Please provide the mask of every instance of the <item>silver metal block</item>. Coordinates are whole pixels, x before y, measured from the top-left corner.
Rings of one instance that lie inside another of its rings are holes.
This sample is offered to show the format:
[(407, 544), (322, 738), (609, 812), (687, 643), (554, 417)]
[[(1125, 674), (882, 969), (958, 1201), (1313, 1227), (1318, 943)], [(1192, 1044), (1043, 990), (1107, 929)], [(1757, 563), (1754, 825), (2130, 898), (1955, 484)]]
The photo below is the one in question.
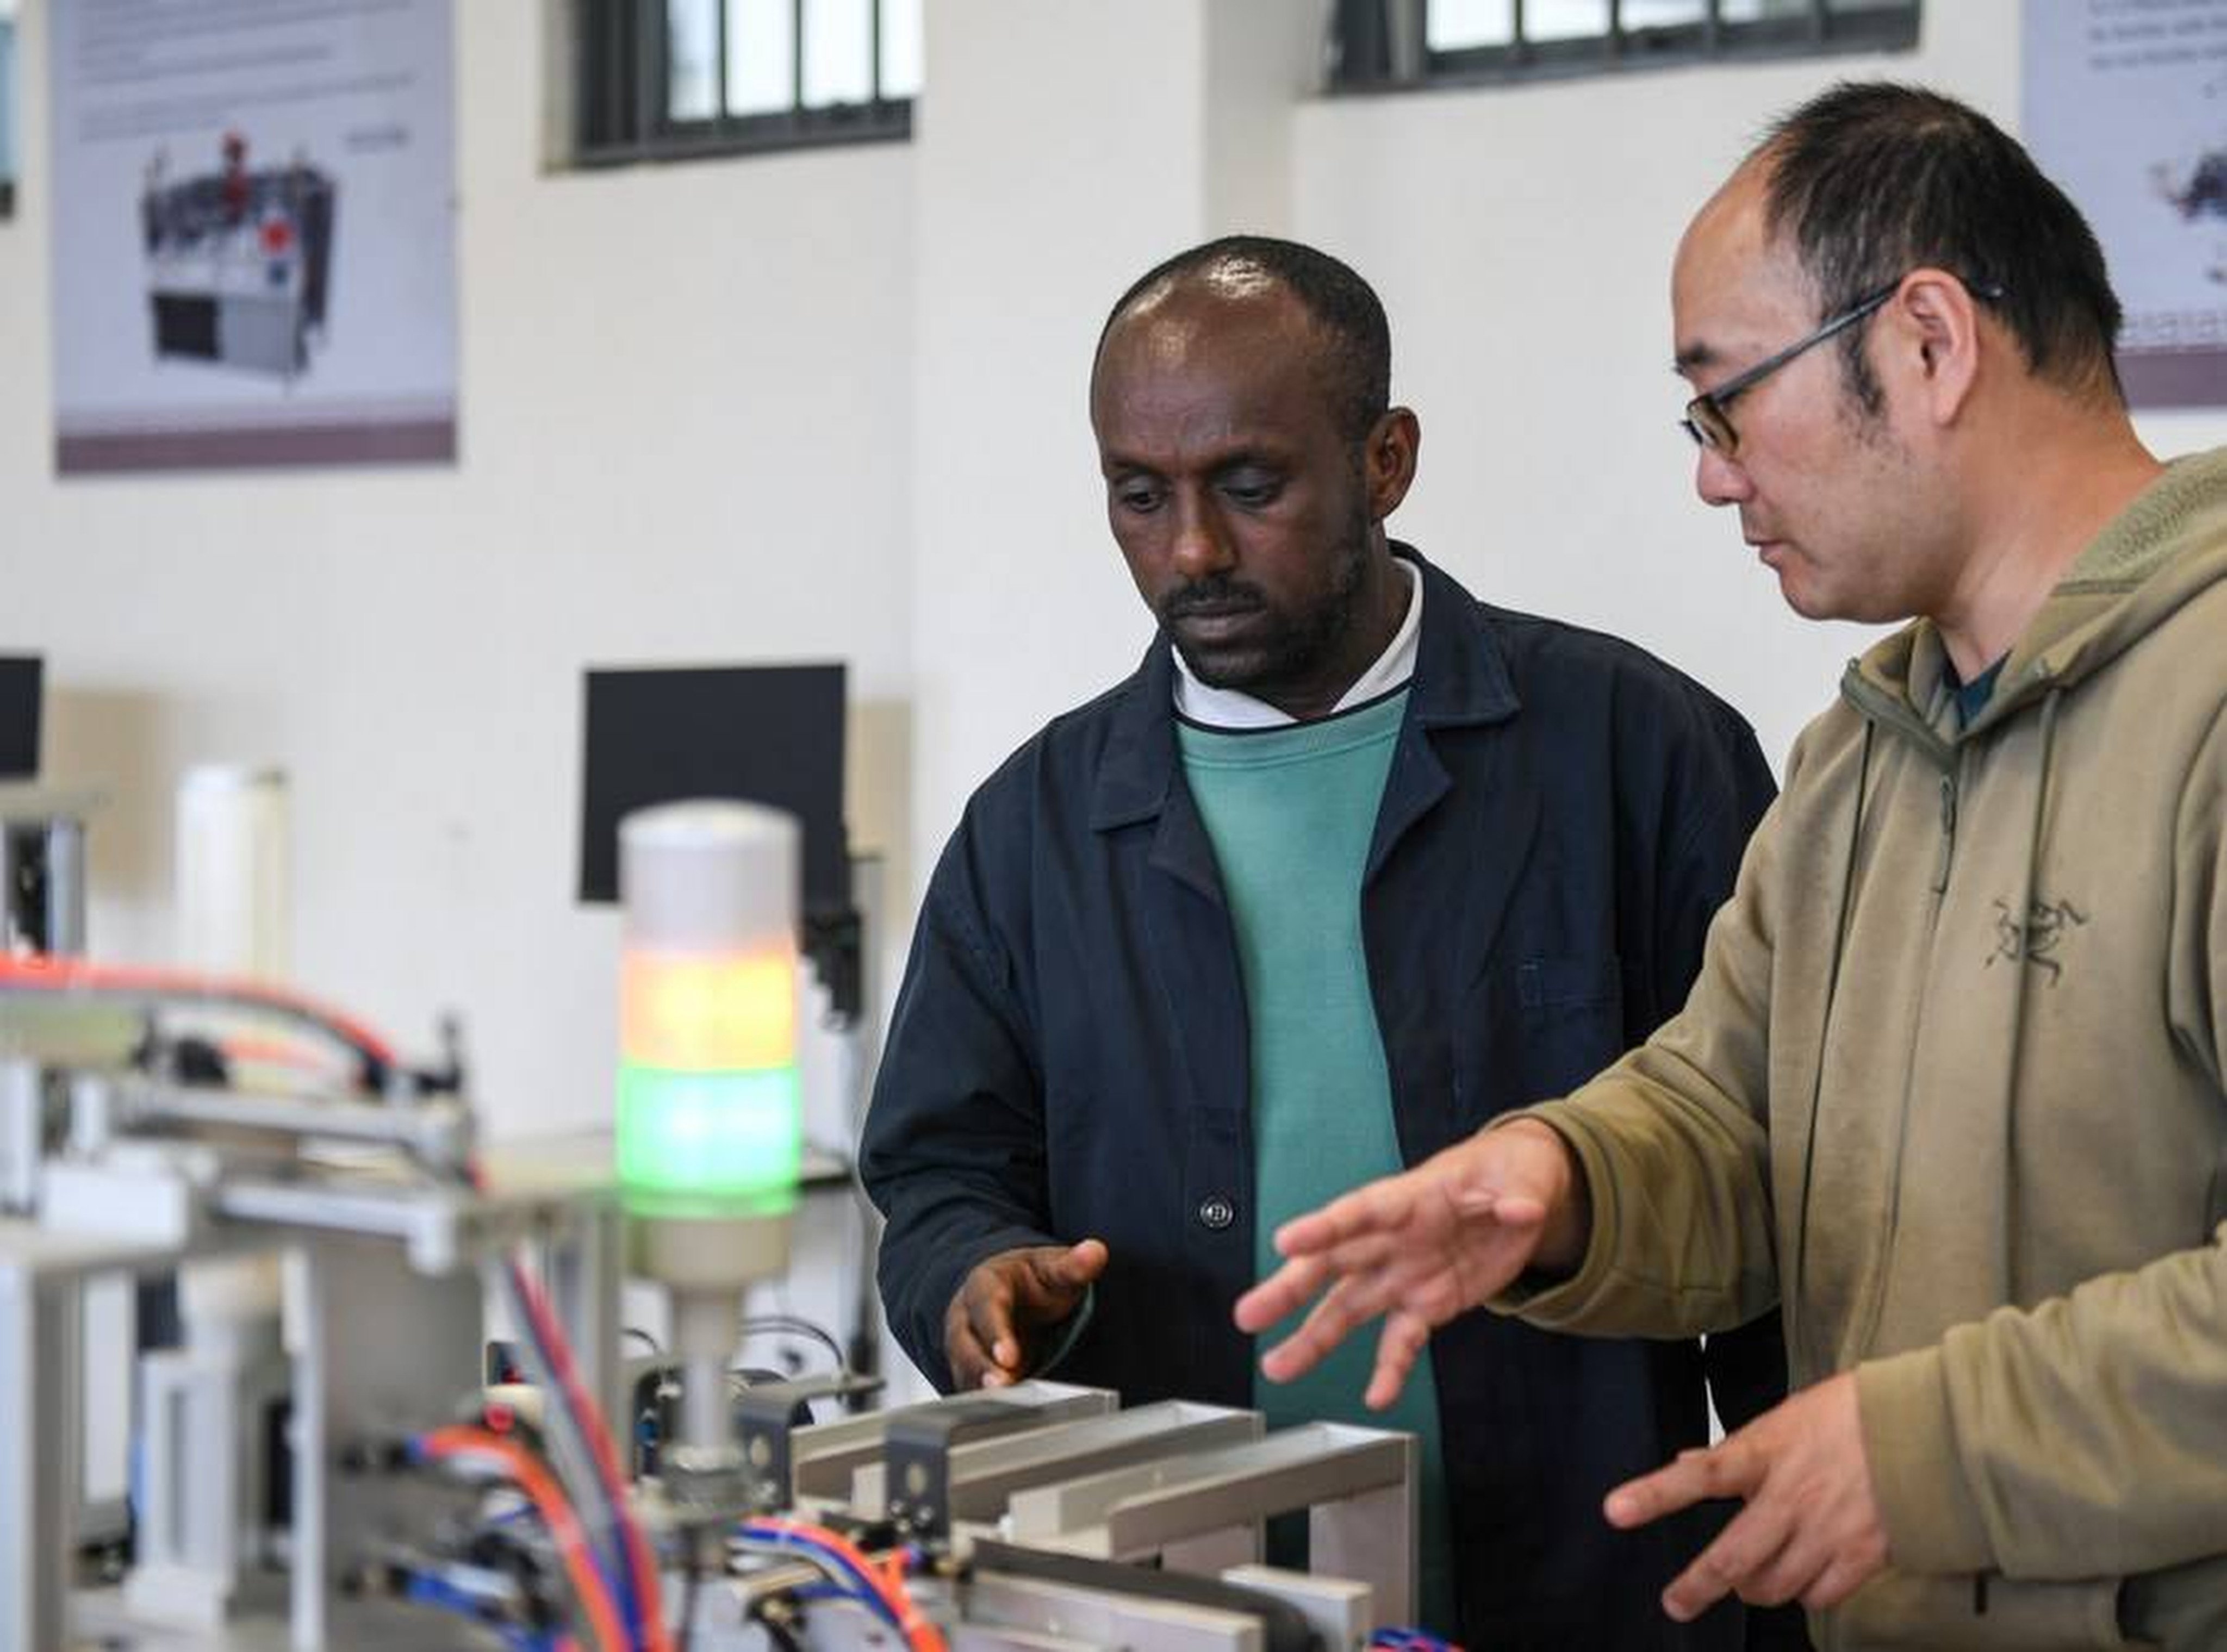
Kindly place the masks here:
[[(81, 1591), (73, 1600), (72, 1621), (77, 1638), (63, 1644), (72, 1652), (298, 1652), (284, 1617), (277, 1615), (252, 1617), (214, 1629), (153, 1625), (131, 1612), (118, 1590)], [(398, 1601), (348, 1602), (341, 1616), (335, 1646), (348, 1652), (488, 1652), (498, 1644), (486, 1631), (449, 1614)]]
[[(1260, 1437), (1263, 1426), (1259, 1413), (1183, 1401), (1167, 1401), (957, 1445), (950, 1451), (950, 1509), (954, 1520), (989, 1523), (1001, 1518), (1011, 1493), (1028, 1487)], [(853, 1474), (851, 1511), (865, 1518), (879, 1518), (886, 1509), (886, 1466), (878, 1461), (862, 1464)]]
[(1012, 1540), (1111, 1559), (1140, 1560), (1198, 1540), (1249, 1528), (1274, 1515), (1311, 1508), (1311, 1562), (1316, 1569), (1369, 1583), (1388, 1622), (1407, 1622), (1416, 1591), (1417, 1499), (1413, 1435), (1319, 1422), (1181, 1459), (1154, 1462), (1018, 1492), (1011, 1500), (1007, 1527)]
[(1227, 1569), (1221, 1574), (1223, 1581), (1276, 1598), (1300, 1611), (1322, 1640), (1325, 1652), (1355, 1652), (1364, 1645), (1379, 1622), (1371, 1590), (1363, 1583), (1343, 1578), (1322, 1576), (1260, 1565), (1245, 1565)]
[(107, 1235), (182, 1253), (191, 1247), (203, 1229), (203, 1203), (216, 1172), (215, 1160), (204, 1154), (199, 1164), (190, 1150), (171, 1151), (153, 1144), (122, 1144), (96, 1162), (55, 1159), (44, 1165), (39, 1199), (39, 1220), (49, 1229)]
[[(1152, 1652), (1262, 1652), (1264, 1638), (1259, 1620), (1250, 1615), (1047, 1581), (993, 1576), (979, 1577), (967, 1594), (967, 1621), (954, 1640), (954, 1649), (1016, 1645), (1006, 1635), (1017, 1630), (1065, 1646), (1149, 1649)], [(1043, 1639), (1019, 1643), (1043, 1647)]]
[[(847, 1498), (855, 1470), (880, 1455), (890, 1421), (897, 1418), (919, 1414), (948, 1404), (942, 1399), (839, 1419), (797, 1430), (791, 1437), (794, 1497), (834, 1502)], [(1113, 1391), (1032, 1380), (1007, 1388), (983, 1390), (960, 1398), (1044, 1406), (1046, 1424), (1110, 1413), (1119, 1402)]]
[(249, 1608), (276, 1611), (285, 1593), (276, 1574), (264, 1569), (261, 1519), (273, 1465), (266, 1451), (266, 1418), (289, 1394), (292, 1373), (278, 1351), (276, 1323), (271, 1324), (268, 1352), (182, 1349), (150, 1354), (141, 1362), (141, 1493), (136, 1564), (125, 1585), (126, 1598), (136, 1614), (155, 1623), (214, 1628)]
[(1317, 1573), (1366, 1581), (1372, 1585), (1380, 1623), (1413, 1624), (1420, 1613), (1420, 1517), (1413, 1436), (1401, 1435), (1407, 1459), (1404, 1482), (1386, 1484), (1377, 1490), (1315, 1505), (1311, 1511), (1309, 1566)]
[(71, 1273), (43, 1273), (35, 1262), (0, 1256), (0, 1652), (49, 1652), (65, 1645), (75, 1503), (81, 1478), (78, 1430), (68, 1423), (80, 1387), (79, 1281)]
[(0, 1058), (0, 1214), (25, 1216), (35, 1211), (44, 1150), (45, 1126), (45, 1083), (41, 1067), (26, 1057)]

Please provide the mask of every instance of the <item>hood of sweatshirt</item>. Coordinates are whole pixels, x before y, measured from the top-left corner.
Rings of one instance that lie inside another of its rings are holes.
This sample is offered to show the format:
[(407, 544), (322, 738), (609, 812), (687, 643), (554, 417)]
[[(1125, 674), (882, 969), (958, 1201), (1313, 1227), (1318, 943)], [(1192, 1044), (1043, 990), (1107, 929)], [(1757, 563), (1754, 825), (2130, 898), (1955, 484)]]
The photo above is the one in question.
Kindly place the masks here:
[(1885, 639), (1849, 666), (1841, 683), (1841, 694), (1870, 724), (1911, 738), (1946, 769), (1958, 743), (1986, 738), (1990, 731), (2095, 675), (2205, 590), (2227, 577), (2227, 449), (2177, 460), (2084, 550), (2012, 648), (1985, 710), (1961, 731), (1942, 732), (1940, 713), (1947, 692), (1946, 654), (1938, 628), (1921, 618)]

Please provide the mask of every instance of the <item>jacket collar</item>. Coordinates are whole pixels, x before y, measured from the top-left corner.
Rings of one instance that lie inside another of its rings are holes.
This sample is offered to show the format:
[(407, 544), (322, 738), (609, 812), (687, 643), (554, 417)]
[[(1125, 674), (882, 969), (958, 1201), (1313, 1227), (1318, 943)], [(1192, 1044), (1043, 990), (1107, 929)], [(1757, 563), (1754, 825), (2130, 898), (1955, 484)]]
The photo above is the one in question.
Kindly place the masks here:
[[(1483, 724), (1507, 720), (1522, 707), (1503, 654), (1472, 595), (1407, 545), (1394, 542), (1392, 552), (1415, 565), (1424, 583), (1424, 603), (1414, 674), (1409, 685), (1408, 721), (1421, 729)], [(1118, 688), (1109, 734), (1094, 779), (1089, 820), (1094, 830), (1107, 831), (1155, 818), (1163, 812), (1179, 769), (1173, 709), (1174, 660), (1165, 633), (1156, 635), (1136, 673)]]
[(2104, 667), (2227, 574), (2227, 448), (2175, 461), (2084, 549), (2009, 651), (1994, 695), (1972, 724), (1944, 731), (1946, 654), (1938, 629), (1930, 619), (1918, 619), (1874, 644), (1843, 676), (1843, 697), (1869, 719), (1913, 738), (1943, 767), (1953, 767), (1955, 746), (1976, 738)]

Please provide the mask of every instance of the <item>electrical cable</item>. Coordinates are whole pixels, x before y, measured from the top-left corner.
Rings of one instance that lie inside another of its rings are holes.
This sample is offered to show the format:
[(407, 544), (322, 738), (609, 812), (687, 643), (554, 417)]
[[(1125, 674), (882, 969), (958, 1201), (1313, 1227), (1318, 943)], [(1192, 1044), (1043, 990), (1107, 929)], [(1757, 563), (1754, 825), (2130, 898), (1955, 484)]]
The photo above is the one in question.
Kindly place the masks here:
[(743, 1535), (795, 1547), (807, 1553), (829, 1555), (850, 1572), (878, 1601), (914, 1652), (947, 1652), (947, 1643), (941, 1630), (922, 1613), (904, 1580), (905, 1559), (902, 1553), (892, 1556), (885, 1566), (876, 1563), (847, 1538), (826, 1527), (775, 1518), (763, 1518), (744, 1521), (741, 1528)]
[[(383, 1094), (388, 1075), (403, 1070), (393, 1048), (367, 1026), (326, 1005), (260, 981), (188, 971), (90, 964), (79, 960), (0, 955), (0, 992), (12, 989), (198, 1002), (258, 1011), (303, 1024), (345, 1047), (360, 1062), (363, 1088)], [(622, 1590), (635, 1628), (649, 1652), (672, 1652), (660, 1611), (654, 1561), (626, 1502), (625, 1487), (598, 1410), (579, 1384), (568, 1347), (539, 1288), (514, 1260), (507, 1271), (534, 1343), (577, 1432), (607, 1505), (604, 1526), (616, 1528), (620, 1552), (616, 1589), (598, 1587), (590, 1596), (607, 1603)], [(487, 1447), (501, 1448), (546, 1482), (548, 1475), (515, 1445), (491, 1434), (482, 1437)], [(468, 1167), (467, 1178), (476, 1190), (484, 1184), (476, 1164)], [(579, 1534), (577, 1515), (561, 1500), (557, 1505)], [(634, 1642), (604, 1636), (616, 1652), (625, 1652)], [(582, 1552), (591, 1558), (597, 1551), (583, 1540)]]
[(790, 1336), (815, 1341), (827, 1350), (838, 1374), (847, 1374), (848, 1368), (843, 1349), (831, 1333), (813, 1322), (794, 1314), (752, 1315), (741, 1320), (740, 1336)]
[(635, 1567), (626, 1528), (632, 1522), (622, 1485), (615, 1491), (597, 1464), (592, 1442), (601, 1418), (591, 1400), (576, 1392), (579, 1386), (568, 1362), (563, 1376), (545, 1332), (554, 1328), (544, 1302), (540, 1313), (529, 1292), (530, 1277), (517, 1260), (488, 1264), (520, 1333), (519, 1343), (529, 1377), (549, 1399), (543, 1415), (556, 1471), (585, 1515), (590, 1555), (618, 1605), (634, 1638), (629, 1644), (659, 1649), (647, 1627), (648, 1610), (641, 1596), (641, 1572)]
[(539, 1287), (515, 1259), (507, 1270), (533, 1331), (531, 1340), (548, 1362), (549, 1375), (584, 1438), (588, 1453), (609, 1502), (609, 1516), (618, 1533), (627, 1571), (630, 1573), (635, 1626), (649, 1652), (671, 1652), (670, 1636), (661, 1611), (658, 1572), (648, 1543), (632, 1514), (608, 1429), (595, 1402), (581, 1384), (569, 1347)]
[(455, 1426), (432, 1431), (411, 1441), (413, 1454), (435, 1464), (474, 1455), (496, 1466), (533, 1501), (557, 1549), (584, 1617), (606, 1652), (633, 1652), (634, 1647), (609, 1591), (596, 1566), (577, 1514), (552, 1475), (519, 1444), (482, 1429)]
[[(561, 1403), (552, 1409), (570, 1420), (603, 1503), (603, 1528), (616, 1530), (619, 1565), (604, 1568), (557, 1480), (517, 1443), (476, 1429), (439, 1430), (423, 1438), (426, 1450), (439, 1457), (475, 1450), (501, 1461), (542, 1511), (599, 1636), (612, 1651), (672, 1652), (659, 1601), (658, 1578), (653, 1557), (627, 1502), (625, 1486), (597, 1407), (582, 1388), (565, 1340), (537, 1285), (514, 1260), (507, 1271), (533, 1345)], [(150, 1001), (185, 1001), (260, 1011), (303, 1024), (346, 1049), (359, 1062), (362, 1088), (384, 1095), (390, 1075), (405, 1071), (392, 1045), (359, 1021), (307, 998), (257, 980), (175, 969), (91, 964), (80, 960), (0, 955), (0, 992), (79, 992)], [(624, 1601), (638, 1642), (615, 1620), (615, 1597)], [(475, 1163), (465, 1167), (465, 1178), (475, 1190), (484, 1190), (484, 1176)], [(437, 1081), (412, 1074), (422, 1085)]]
[(1388, 1625), (1378, 1629), (1370, 1635), (1367, 1644), (1372, 1652), (1464, 1652), (1461, 1647), (1420, 1628)]
[(303, 1024), (344, 1045), (361, 1063), (363, 1088), (382, 1093), (387, 1075), (401, 1067), (396, 1050), (375, 1032), (342, 1012), (301, 995), (257, 980), (197, 972), (136, 966), (101, 965), (68, 958), (0, 956), (0, 987), (61, 992), (75, 992), (158, 1000), (178, 1000), (252, 1009)]
[(524, 1304), (514, 1265), (507, 1259), (491, 1259), (484, 1265), (491, 1294), (506, 1302), (520, 1333), (516, 1345), (526, 1377), (547, 1400), (542, 1419), (552, 1468), (583, 1515), (593, 1560), (630, 1627), (639, 1623), (639, 1610), (617, 1526), (617, 1514), (596, 1470), (577, 1416), (566, 1402), (552, 1374), (552, 1362)]
[(518, 1441), (461, 1425), (437, 1432), (412, 1445), (431, 1461), (480, 1451), (523, 1494), (554, 1550), (597, 1642), (632, 1652), (635, 1643), (629, 1633), (612, 1580), (590, 1545), (566, 1490), (553, 1471)]
[(482, 1627), (495, 1631), (514, 1652), (552, 1652), (552, 1641), (527, 1629), (488, 1614), (482, 1601), (435, 1573), (423, 1570), (410, 1572), (402, 1593), (405, 1599), (469, 1618)]
[[(581, 1383), (566, 1341), (544, 1293), (518, 1257), (508, 1258), (496, 1272), (513, 1305), (532, 1364), (558, 1403), (548, 1408), (549, 1419), (564, 1425), (552, 1431), (560, 1440), (571, 1434), (571, 1444), (590, 1470), (590, 1492), (597, 1495), (597, 1534), (616, 1533), (616, 1554), (596, 1548), (612, 1576), (614, 1591), (625, 1602), (628, 1619), (647, 1652), (671, 1652), (670, 1634), (664, 1620), (657, 1567), (631, 1509), (602, 1411)], [(475, 1191), (486, 1191), (485, 1170), (475, 1158), (462, 1167), (464, 1179)]]
[(835, 1598), (859, 1606), (891, 1630), (903, 1634), (903, 1623), (896, 1610), (865, 1575), (839, 1555), (796, 1534), (738, 1529), (744, 1550), (804, 1557), (829, 1581), (788, 1591), (799, 1599)]

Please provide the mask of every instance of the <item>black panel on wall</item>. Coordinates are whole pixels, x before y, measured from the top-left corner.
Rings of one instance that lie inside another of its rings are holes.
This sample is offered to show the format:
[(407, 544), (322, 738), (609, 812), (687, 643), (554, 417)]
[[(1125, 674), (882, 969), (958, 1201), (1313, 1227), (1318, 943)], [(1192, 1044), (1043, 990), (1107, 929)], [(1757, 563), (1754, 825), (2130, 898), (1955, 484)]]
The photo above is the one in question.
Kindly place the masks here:
[(25, 780), (36, 777), (40, 761), (42, 669), (41, 660), (36, 656), (0, 656), (0, 780)]
[(841, 664), (711, 668), (592, 669), (586, 673), (579, 899), (603, 903), (617, 899), (617, 824), (627, 813), (649, 805), (693, 798), (724, 798), (765, 803), (795, 813), (802, 826), (804, 911), (807, 918), (845, 914), (851, 903), (843, 792), (845, 672)]

